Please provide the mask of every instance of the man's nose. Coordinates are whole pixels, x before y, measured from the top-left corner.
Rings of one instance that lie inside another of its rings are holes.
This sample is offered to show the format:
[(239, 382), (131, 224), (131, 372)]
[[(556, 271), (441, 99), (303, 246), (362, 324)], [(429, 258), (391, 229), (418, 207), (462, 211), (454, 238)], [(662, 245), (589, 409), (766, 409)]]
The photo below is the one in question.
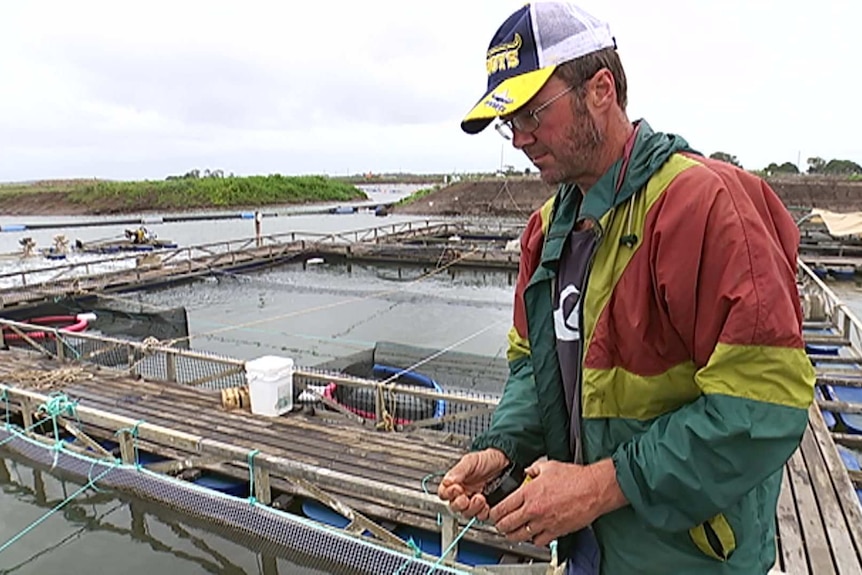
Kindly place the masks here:
[(535, 142), (535, 136), (530, 132), (523, 131), (513, 128), (512, 131), (512, 143), (513, 147), (520, 150), (529, 145)]

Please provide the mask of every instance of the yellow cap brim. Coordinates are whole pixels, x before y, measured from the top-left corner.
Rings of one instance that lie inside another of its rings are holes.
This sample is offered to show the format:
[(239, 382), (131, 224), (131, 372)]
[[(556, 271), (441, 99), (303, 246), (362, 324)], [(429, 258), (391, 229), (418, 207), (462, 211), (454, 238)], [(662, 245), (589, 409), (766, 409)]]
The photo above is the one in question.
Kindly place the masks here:
[(470, 134), (475, 134), (480, 132), (488, 126), (494, 118), (511, 114), (517, 111), (533, 98), (544, 85), (553, 73), (557, 66), (550, 66), (522, 74), (506, 79), (489, 92), (470, 110), (461, 123), (461, 129)]

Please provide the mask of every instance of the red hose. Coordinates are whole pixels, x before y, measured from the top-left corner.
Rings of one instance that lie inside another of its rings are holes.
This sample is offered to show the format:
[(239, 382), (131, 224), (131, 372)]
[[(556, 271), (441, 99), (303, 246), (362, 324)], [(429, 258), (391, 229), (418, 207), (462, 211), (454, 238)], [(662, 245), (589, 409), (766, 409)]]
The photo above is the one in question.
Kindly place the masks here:
[[(61, 331), (68, 332), (79, 332), (84, 330), (88, 327), (89, 321), (85, 318), (79, 316), (61, 315), (45, 316), (28, 319), (21, 323), (51, 327), (55, 327), (56, 324), (69, 324), (64, 327), (56, 328)], [(54, 332), (36, 331), (34, 332), (25, 332), (30, 339), (49, 339), (54, 337)], [(23, 337), (9, 328), (3, 328), (3, 335), (5, 340), (22, 340)]]

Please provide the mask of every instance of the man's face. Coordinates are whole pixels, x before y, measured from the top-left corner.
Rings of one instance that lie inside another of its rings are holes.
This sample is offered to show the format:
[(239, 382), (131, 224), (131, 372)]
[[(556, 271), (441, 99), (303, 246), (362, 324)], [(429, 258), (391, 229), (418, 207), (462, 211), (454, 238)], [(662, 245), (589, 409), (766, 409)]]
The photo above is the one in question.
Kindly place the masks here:
[[(533, 132), (514, 130), (513, 145), (525, 153), (539, 170), (543, 181), (552, 185), (568, 182), (574, 182), (584, 175), (593, 173), (596, 169), (603, 137), (584, 100), (583, 90), (573, 90), (538, 112), (539, 125)], [(553, 76), (520, 113), (526, 113), (539, 107), (567, 88), (566, 84)]]

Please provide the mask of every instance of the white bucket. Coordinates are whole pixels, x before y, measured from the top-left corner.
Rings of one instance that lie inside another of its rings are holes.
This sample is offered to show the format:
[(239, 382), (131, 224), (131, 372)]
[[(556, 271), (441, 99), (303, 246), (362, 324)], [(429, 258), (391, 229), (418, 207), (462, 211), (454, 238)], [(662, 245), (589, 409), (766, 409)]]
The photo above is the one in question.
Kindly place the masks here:
[(252, 413), (268, 416), (278, 416), (290, 411), (293, 406), (293, 380), (294, 364), (293, 359), (270, 355), (257, 358), (245, 362), (246, 379), (248, 386)]

